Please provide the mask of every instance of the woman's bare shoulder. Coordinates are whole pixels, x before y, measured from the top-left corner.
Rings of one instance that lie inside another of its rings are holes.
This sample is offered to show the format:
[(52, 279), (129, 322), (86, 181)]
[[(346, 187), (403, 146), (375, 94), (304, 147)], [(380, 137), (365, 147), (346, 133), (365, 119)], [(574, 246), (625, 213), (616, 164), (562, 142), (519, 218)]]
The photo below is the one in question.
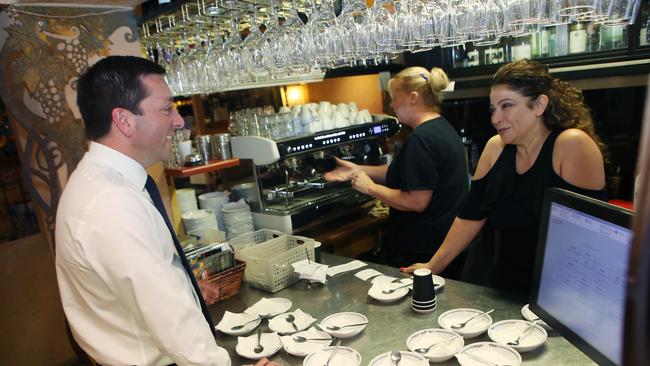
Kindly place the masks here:
[(476, 171), (474, 175), (474, 179), (480, 179), (484, 177), (491, 169), (494, 164), (495, 164), (504, 148), (505, 145), (499, 135), (495, 135), (489, 139), (482, 153), (477, 166)]

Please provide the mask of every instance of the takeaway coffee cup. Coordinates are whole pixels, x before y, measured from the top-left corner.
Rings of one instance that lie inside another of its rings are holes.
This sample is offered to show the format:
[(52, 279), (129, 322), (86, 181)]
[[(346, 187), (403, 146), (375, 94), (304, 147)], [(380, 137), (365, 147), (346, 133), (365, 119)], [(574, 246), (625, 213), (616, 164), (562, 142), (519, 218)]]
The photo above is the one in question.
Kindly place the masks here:
[(432, 275), (431, 270), (422, 268), (421, 268), (414, 271), (413, 276), (413, 288), (412, 301), (416, 304), (429, 304), (433, 303), (436, 298)]

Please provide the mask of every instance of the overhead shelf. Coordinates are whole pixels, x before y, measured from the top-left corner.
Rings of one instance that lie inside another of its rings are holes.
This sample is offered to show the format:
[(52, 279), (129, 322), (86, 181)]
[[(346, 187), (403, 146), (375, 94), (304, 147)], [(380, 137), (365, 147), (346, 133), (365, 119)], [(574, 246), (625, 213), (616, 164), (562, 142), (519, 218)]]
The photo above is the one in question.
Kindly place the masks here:
[(189, 96), (199, 94), (213, 93), (260, 88), (277, 86), (281, 86), (293, 84), (298, 84), (320, 82), (322, 81), (325, 75), (325, 71), (315, 71), (308, 74), (295, 75), (264, 81), (245, 83), (240, 83), (229, 87), (212, 89), (208, 90), (188, 92), (174, 92), (174, 96)]
[(237, 157), (232, 159), (222, 160), (209, 160), (207, 164), (197, 165), (199, 166), (177, 168), (175, 169), (165, 169), (164, 172), (166, 176), (175, 177), (187, 177), (191, 176), (210, 172), (237, 166), (240, 164), (240, 160)]

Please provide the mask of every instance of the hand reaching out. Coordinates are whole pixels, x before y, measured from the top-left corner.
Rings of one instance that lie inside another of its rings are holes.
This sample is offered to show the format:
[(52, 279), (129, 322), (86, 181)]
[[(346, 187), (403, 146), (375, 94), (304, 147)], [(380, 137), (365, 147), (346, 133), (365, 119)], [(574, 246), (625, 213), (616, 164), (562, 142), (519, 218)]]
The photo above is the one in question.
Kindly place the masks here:
[(357, 165), (357, 164), (337, 158), (335, 158), (337, 163), (337, 167), (333, 170), (328, 172), (323, 175), (323, 178), (328, 181), (338, 181), (343, 182), (351, 180), (363, 170)]
[(430, 263), (416, 263), (408, 267), (404, 267), (400, 268), (400, 271), (407, 273), (413, 273), (416, 269), (423, 268), (430, 269), (429, 264)]

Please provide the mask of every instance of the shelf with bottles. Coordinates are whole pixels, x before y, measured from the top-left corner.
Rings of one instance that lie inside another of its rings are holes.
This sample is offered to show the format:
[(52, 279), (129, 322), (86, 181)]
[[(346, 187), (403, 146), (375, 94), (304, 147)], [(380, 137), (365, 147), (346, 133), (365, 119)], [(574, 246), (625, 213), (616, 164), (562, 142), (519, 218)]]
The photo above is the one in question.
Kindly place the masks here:
[[(586, 55), (592, 56), (597, 53), (616, 51), (628, 51), (630, 42), (629, 35), (633, 33), (633, 27), (622, 25), (607, 25), (590, 22), (580, 22), (543, 28), (537, 31), (517, 36), (502, 37), (498, 44), (480, 46), (470, 43), (454, 47), (450, 51), (454, 69), (458, 69), (490, 65), (497, 65), (524, 58), (531, 59), (545, 59), (559, 57)], [(639, 41), (639, 45), (643, 46), (647, 44)]]
[(194, 175), (212, 172), (232, 167), (238, 166), (240, 162), (238, 158), (232, 158), (234, 159), (218, 160), (210, 160), (205, 164), (194, 166), (183, 167), (175, 168), (165, 168), (164, 172), (166, 176), (173, 177), (189, 177)]

